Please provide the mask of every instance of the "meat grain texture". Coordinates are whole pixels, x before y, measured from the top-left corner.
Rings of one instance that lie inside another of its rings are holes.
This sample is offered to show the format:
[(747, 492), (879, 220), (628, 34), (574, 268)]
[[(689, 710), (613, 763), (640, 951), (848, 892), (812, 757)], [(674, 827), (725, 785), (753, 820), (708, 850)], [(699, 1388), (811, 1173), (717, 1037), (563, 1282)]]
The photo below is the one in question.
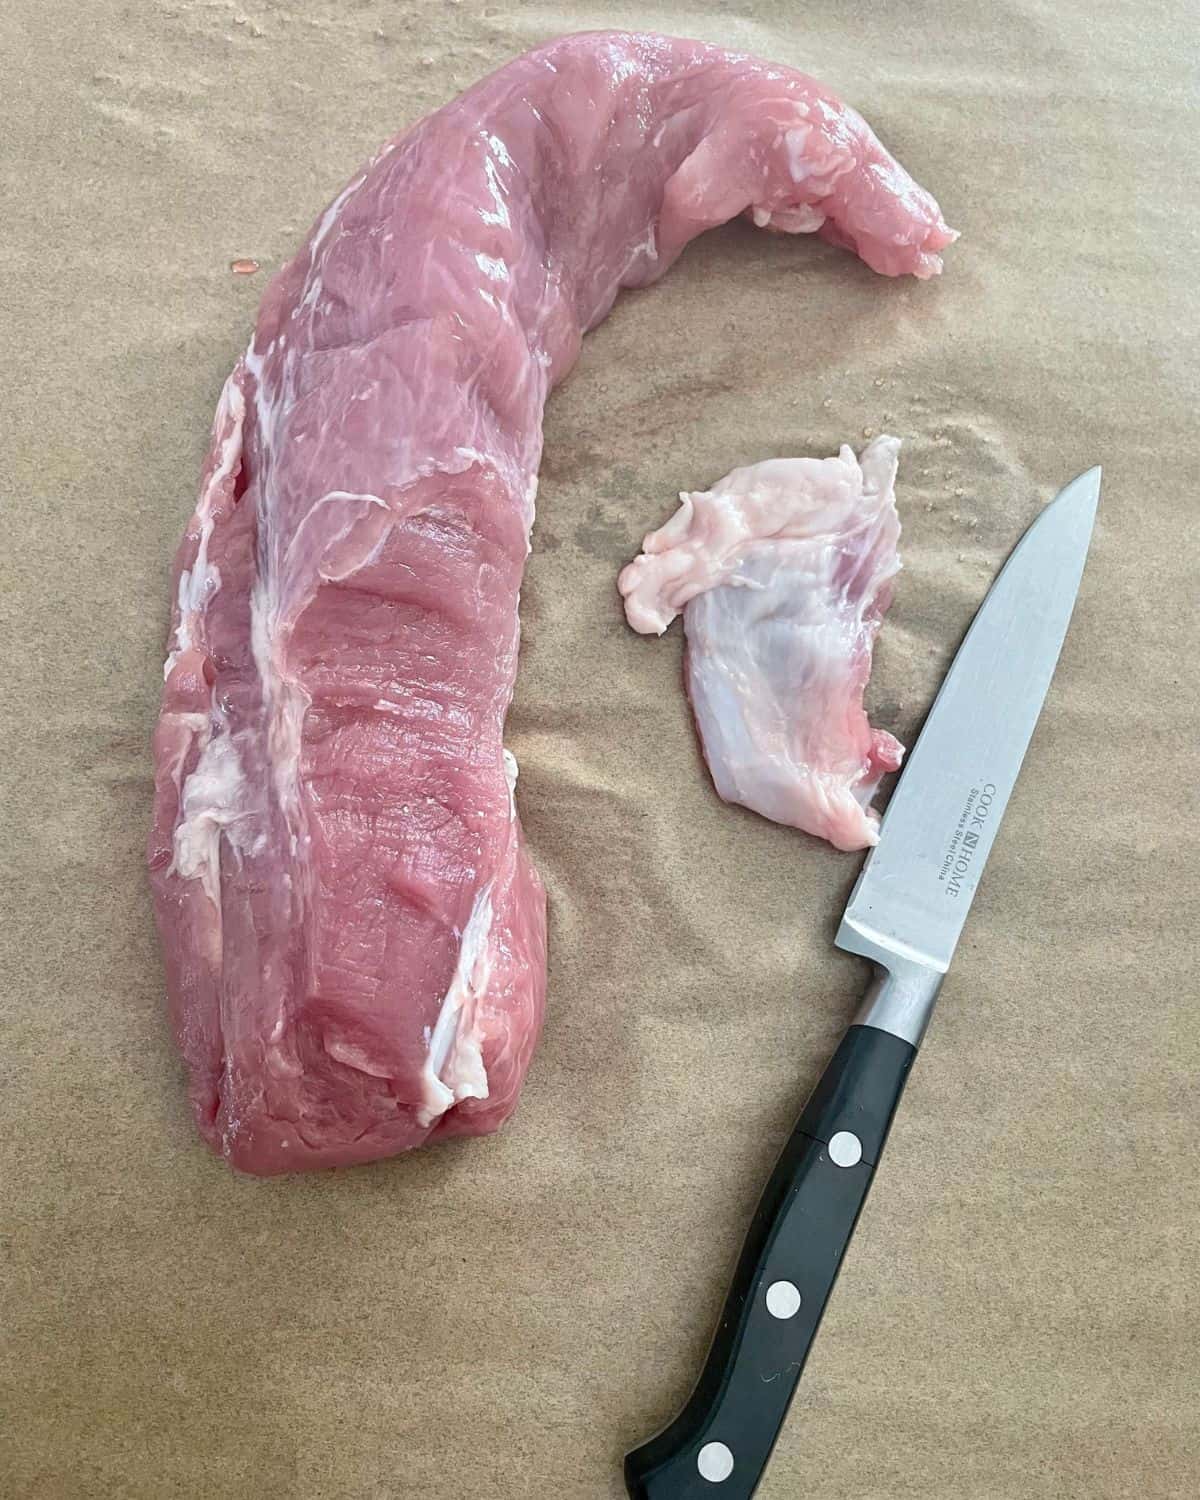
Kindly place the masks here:
[(502, 743), (518, 655), (517, 595), (532, 529), (544, 401), (622, 288), (653, 283), (700, 232), (747, 211), (761, 227), (822, 234), (885, 274), (934, 275), (952, 235), (934, 202), (883, 149), (862, 119), (804, 74), (695, 43), (627, 33), (563, 38), (513, 62), (384, 147), (333, 202), (265, 294), (253, 338), (222, 392), (196, 509), (176, 558), (172, 633), (155, 744), (156, 796), (149, 855), (172, 1014), (202, 1137), (239, 1169), (262, 1174), (372, 1160), (447, 1135), (491, 1132), (512, 1112), (539, 1032), (545, 991), (545, 899), (515, 816), (515, 765)]

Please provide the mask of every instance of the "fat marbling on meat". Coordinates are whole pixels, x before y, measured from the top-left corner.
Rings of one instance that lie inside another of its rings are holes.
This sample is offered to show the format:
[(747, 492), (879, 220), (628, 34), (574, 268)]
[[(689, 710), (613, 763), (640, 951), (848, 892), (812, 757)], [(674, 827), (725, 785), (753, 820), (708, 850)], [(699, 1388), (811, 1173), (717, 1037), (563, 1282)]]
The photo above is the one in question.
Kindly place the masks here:
[(736, 470), (707, 492), (683, 493), (675, 516), (645, 539), (642, 554), (623, 570), (618, 581), (629, 623), (641, 633), (661, 634), (680, 611), (685, 619), (687, 687), (709, 770), (721, 798), (826, 839), (841, 850), (857, 850), (877, 842), (877, 817), (869, 805), (883, 774), (898, 768), (904, 751), (893, 735), (870, 726), (863, 705), (875, 638), (891, 597), (900, 527), (893, 498), (899, 440), (883, 435), (866, 446), (859, 461), (848, 446), (832, 459), (774, 459)]
[(515, 766), (501, 738), (518, 658), (518, 592), (532, 528), (544, 400), (621, 289), (653, 283), (695, 235), (742, 212), (778, 230), (820, 233), (886, 274), (934, 275), (951, 234), (934, 202), (886, 152), (861, 118), (810, 78), (784, 67), (688, 41), (619, 33), (565, 37), (512, 62), (386, 145), (329, 207), (265, 293), (251, 344), (224, 386), (195, 512), (177, 555), (170, 655), (154, 745), (157, 789), (149, 856), (173, 1019), (201, 1135), (238, 1168), (261, 1174), (374, 1159), (447, 1135), (493, 1131), (512, 1111), (540, 1028), (545, 984), (545, 899), (514, 809)]

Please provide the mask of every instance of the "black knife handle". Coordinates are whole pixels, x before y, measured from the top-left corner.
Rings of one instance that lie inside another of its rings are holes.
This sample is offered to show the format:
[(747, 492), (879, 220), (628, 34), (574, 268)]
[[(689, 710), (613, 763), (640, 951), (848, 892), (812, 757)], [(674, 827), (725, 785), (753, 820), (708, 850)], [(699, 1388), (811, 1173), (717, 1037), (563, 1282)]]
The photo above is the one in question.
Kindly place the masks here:
[(625, 1479), (631, 1500), (749, 1500), (759, 1481), (790, 1404), (869, 1187), (917, 1048), (901, 1038), (870, 1026), (851, 1025), (812, 1094), (759, 1202), (699, 1383), (678, 1417), (663, 1432), (625, 1456)]

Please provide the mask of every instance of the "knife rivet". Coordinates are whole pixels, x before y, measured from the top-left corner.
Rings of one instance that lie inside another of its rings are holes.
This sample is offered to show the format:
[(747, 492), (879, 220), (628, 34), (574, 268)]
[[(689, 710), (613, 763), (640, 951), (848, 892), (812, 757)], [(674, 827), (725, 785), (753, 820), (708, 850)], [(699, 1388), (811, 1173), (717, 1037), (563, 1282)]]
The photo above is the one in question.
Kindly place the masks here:
[(863, 1152), (861, 1140), (850, 1131), (839, 1131), (833, 1135), (828, 1144), (829, 1156), (835, 1165), (845, 1168), (855, 1166), (862, 1158)]
[(767, 1288), (765, 1301), (768, 1312), (777, 1319), (786, 1320), (794, 1317), (801, 1307), (802, 1299), (799, 1289), (788, 1280), (780, 1280), (773, 1283)]
[(726, 1444), (718, 1441), (705, 1444), (700, 1450), (697, 1457), (697, 1466), (700, 1476), (709, 1482), (718, 1483), (728, 1479), (734, 1470), (734, 1455)]

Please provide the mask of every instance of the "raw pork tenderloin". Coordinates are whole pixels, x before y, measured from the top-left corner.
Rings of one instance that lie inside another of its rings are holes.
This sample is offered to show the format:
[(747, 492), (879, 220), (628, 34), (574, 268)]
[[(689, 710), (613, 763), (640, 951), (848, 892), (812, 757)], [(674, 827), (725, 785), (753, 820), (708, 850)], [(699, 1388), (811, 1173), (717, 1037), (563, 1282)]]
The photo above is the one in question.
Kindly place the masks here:
[(697, 234), (746, 210), (758, 224), (832, 239), (884, 274), (933, 275), (952, 236), (935, 203), (886, 152), (861, 118), (814, 81), (792, 70), (691, 42), (631, 34), (592, 34), (561, 39), (514, 61), (385, 146), (333, 202), (265, 293), (254, 336), (222, 392), (196, 509), (177, 556), (171, 643), (154, 746), (157, 791), (149, 854), (173, 1020), (202, 1137), (239, 1169), (262, 1174), (364, 1161), (450, 1135), (493, 1131), (513, 1109), (540, 1027), (545, 983), (545, 901), (514, 810), (515, 765), (501, 742), (518, 656), (517, 596), (532, 527), (544, 400), (621, 289), (653, 283)]

